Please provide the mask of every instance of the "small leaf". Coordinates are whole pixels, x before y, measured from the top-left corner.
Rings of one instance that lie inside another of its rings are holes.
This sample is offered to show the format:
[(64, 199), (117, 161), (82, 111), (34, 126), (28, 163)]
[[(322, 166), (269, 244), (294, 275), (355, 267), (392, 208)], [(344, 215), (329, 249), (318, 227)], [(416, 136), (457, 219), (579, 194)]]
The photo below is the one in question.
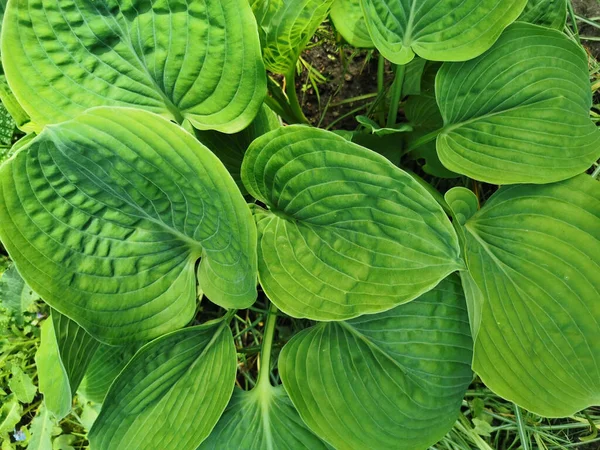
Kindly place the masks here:
[(6, 398), (4, 398), (0, 407), (0, 435), (7, 433), (12, 432), (17, 424), (21, 420), (22, 406), (13, 393)]
[(486, 437), (490, 437), (492, 432), (494, 431), (494, 428), (487, 422), (481, 419), (475, 418), (471, 420), (475, 426), (474, 431), (479, 435)]
[(454, 187), (447, 192), (444, 196), (445, 200), (453, 211), (456, 219), (461, 226), (477, 212), (479, 208), (479, 202), (477, 196), (470, 190), (463, 187)]
[(266, 78), (262, 62), (256, 23), (247, 0), (206, 0), (201, 2), (142, 0), (122, 2), (75, 0), (67, 8), (58, 0), (14, 0), (9, 3), (5, 15), (2, 43), (2, 60), (7, 79), (20, 104), (38, 127), (72, 119), (91, 107), (102, 106), (129, 106), (144, 109), (181, 122), (187, 118), (196, 128), (236, 132), (246, 127), (257, 113), (266, 93)]
[(391, 134), (403, 133), (405, 132), (412, 131), (412, 127), (407, 124), (399, 124), (393, 127), (381, 127), (379, 124), (365, 116), (360, 115), (356, 117), (357, 122), (364, 126), (372, 134), (379, 136), (383, 136)]
[(555, 29), (562, 31), (565, 25), (567, 16), (567, 0), (529, 0), (523, 12), (518, 20)]
[(381, 156), (329, 132), (301, 126), (289, 126), (269, 133), (254, 141), (246, 154), (242, 167), (242, 178), (250, 194), (268, 206), (268, 211), (255, 208), (259, 234), (259, 278), (264, 291), (277, 307), (293, 317), (304, 317), (316, 320), (343, 320), (363, 314), (383, 311), (415, 298), (431, 289), (450, 273), (462, 267), (456, 234), (441, 207), (427, 191), (409, 175)]
[(331, 6), (330, 17), (335, 28), (350, 45), (357, 48), (375, 48), (368, 31), (360, 2), (360, 0), (335, 0)]
[(149, 112), (127, 108), (94, 108), (71, 121), (48, 127), (0, 168), (0, 237), (23, 277), (49, 305), (74, 320), (93, 336), (105, 343), (123, 345), (130, 342), (147, 340), (183, 326), (191, 320), (196, 306), (196, 272), (203, 292), (211, 301), (228, 308), (245, 308), (256, 300), (256, 229), (246, 202), (225, 168), (214, 154), (175, 124)]
[(600, 157), (600, 133), (589, 117), (592, 98), (589, 82), (587, 56), (580, 46), (560, 32), (524, 23), (517, 23), (510, 26), (491, 49), (479, 58), (463, 63), (445, 63), (436, 78), (436, 96), (444, 121), (444, 128), (437, 138), (437, 150), (442, 163), (450, 170), (493, 184), (546, 183), (567, 179), (585, 171)]
[(306, 424), (319, 436), (336, 448), (351, 449), (372, 449), (421, 450), (436, 442), (450, 430), (458, 415), (463, 397), (472, 379), (471, 367), (472, 345), (466, 311), (459, 281), (455, 275), (441, 282), (438, 287), (415, 300), (384, 313), (368, 315), (346, 322), (322, 323), (298, 333), (283, 349), (279, 361), (280, 374), (287, 392)]
[(11, 371), (11, 377), (8, 382), (8, 386), (9, 388), (20, 402), (27, 404), (32, 402), (37, 392), (37, 388), (33, 383), (30, 376), (24, 372), (19, 366), (13, 364)]
[(9, 310), (15, 318), (18, 325), (22, 326), (24, 318), (23, 314), (31, 308), (38, 297), (33, 291), (25, 282), (19, 273), (14, 263), (4, 272), (0, 278), (0, 304)]
[[(235, 348), (231, 331), (223, 322), (182, 329), (160, 337), (141, 348), (123, 370), (111, 386), (98, 417), (89, 433), (90, 445), (97, 450), (139, 448), (154, 448), (158, 442), (171, 448), (180, 450), (195, 449), (210, 433), (227, 405), (233, 390), (237, 366)], [(193, 410), (193, 419), (189, 416)]]
[(31, 438), (28, 445), (28, 450), (53, 450), (52, 439), (52, 431), (54, 427), (58, 425), (57, 421), (52, 417), (50, 412), (46, 407), (44, 403), (43, 403), (30, 425)]
[(485, 299), (482, 307), (481, 322), (475, 343), (473, 367), (487, 386), (499, 395), (537, 414), (548, 417), (564, 417), (592, 405), (600, 404), (600, 356), (600, 276), (600, 184), (586, 174), (562, 182), (540, 186), (522, 185), (501, 188), (465, 225), (467, 240), (467, 263), (471, 276)]
[(412, 60), (416, 54), (427, 60), (442, 61), (462, 61), (471, 59), (485, 52), (498, 38), (504, 29), (518, 17), (528, 0), (466, 0), (459, 2), (452, 0), (424, 0), (417, 3), (413, 1), (361, 0), (369, 32), (376, 47), (386, 58), (395, 64), (405, 65)]

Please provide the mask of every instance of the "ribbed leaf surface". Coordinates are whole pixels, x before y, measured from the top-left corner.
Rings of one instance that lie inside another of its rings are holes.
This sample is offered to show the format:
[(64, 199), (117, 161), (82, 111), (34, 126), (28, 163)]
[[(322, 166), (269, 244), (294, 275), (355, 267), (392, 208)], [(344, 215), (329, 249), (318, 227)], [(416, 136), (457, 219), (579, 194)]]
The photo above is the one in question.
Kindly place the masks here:
[(343, 320), (366, 313), (383, 311), (410, 300), (431, 289), (450, 273), (461, 267), (457, 237), (442, 209), (429, 193), (410, 176), (379, 155), (329, 132), (298, 126), (290, 126), (268, 133), (254, 142), (246, 154), (242, 168), (242, 179), (249, 193), (269, 207), (269, 212), (255, 207), (259, 233), (259, 278), (264, 291), (281, 310), (294, 317), (305, 317), (317, 320)]
[(140, 349), (111, 386), (98, 417), (89, 433), (90, 446), (97, 450), (132, 450), (161, 449), (194, 450), (210, 433), (227, 405), (233, 390), (237, 365), (233, 337), (228, 327), (221, 323), (183, 329), (158, 338)]
[(464, 300), (458, 278), (453, 275), (432, 291), (411, 302), (384, 313), (368, 315), (346, 322), (323, 323), (299, 333), (284, 347), (279, 360), (280, 373), (285, 387), (301, 416), (314, 432), (338, 449), (374, 449), (415, 450), (425, 449), (445, 435), (456, 420), (464, 394), (472, 379), (470, 366), (472, 355), (472, 343)]
[(185, 325), (194, 314), (196, 297), (196, 261), (203, 256), (198, 271), (199, 282), (208, 299), (225, 307), (247, 307), (256, 299), (256, 231), (249, 209), (234, 182), (216, 156), (176, 125), (152, 113), (125, 108), (97, 108), (71, 121), (47, 128), (0, 169), (0, 237), (24, 278), (51, 306), (75, 320), (94, 336), (105, 342), (120, 345), (130, 341), (146, 340)]
[(368, 31), (360, 0), (335, 0), (331, 6), (330, 15), (331, 20), (335, 28), (350, 45), (359, 48), (373, 48), (374, 45)]
[(180, 122), (185, 118), (200, 129), (216, 129), (226, 132), (238, 131), (247, 126), (256, 114), (266, 92), (266, 82), (256, 24), (247, 0), (211, 0), (188, 2), (181, 0), (73, 0), (14, 0), (8, 5), (2, 39), (3, 64), (10, 85), (25, 110), (38, 125), (61, 122), (76, 116), (88, 108), (96, 106), (133, 106), (149, 110)]
[(475, 345), (474, 369), (492, 390), (531, 411), (548, 417), (567, 416), (590, 405), (600, 405), (600, 184), (586, 174), (563, 182), (542, 186), (526, 185), (503, 188), (489, 200), (485, 206), (466, 223), (468, 246), (467, 258), (469, 270), (485, 299), (480, 326)]
[(517, 23), (508, 28), (491, 50), (479, 58), (463, 63), (446, 63), (439, 71), (436, 81), (436, 96), (444, 121), (445, 128), (437, 139), (437, 150), (443, 164), (449, 169), (478, 180), (496, 184), (533, 183), (548, 183), (572, 177), (586, 170), (600, 155), (600, 133), (588, 117), (592, 101), (586, 53), (576, 43), (557, 31), (523, 23)]
[(464, 61), (475, 57), (486, 51), (498, 39), (504, 28), (514, 21), (522, 11), (528, 0), (391, 0), (361, 0), (366, 16), (368, 29), (374, 44), (385, 57), (394, 63), (404, 65), (414, 58), (415, 53), (428, 60), (441, 61)]
[(518, 20), (544, 26), (562, 31), (565, 25), (567, 16), (567, 0), (529, 0), (523, 12)]
[(198, 450), (229, 450), (233, 449), (256, 450), (297, 450), (301, 449), (314, 450), (324, 450), (328, 447), (307, 428), (289, 398), (283, 387), (258, 386), (251, 391), (247, 392), (236, 389), (229, 405), (208, 439), (202, 443)]

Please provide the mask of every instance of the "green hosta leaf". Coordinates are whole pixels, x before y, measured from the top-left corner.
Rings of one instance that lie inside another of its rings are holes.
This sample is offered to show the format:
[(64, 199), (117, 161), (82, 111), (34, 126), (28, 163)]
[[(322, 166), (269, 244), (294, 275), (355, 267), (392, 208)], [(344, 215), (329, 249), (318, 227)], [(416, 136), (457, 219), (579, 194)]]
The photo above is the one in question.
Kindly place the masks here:
[(454, 213), (454, 217), (461, 226), (477, 212), (479, 208), (479, 202), (477, 196), (470, 190), (463, 187), (456, 187), (449, 190), (444, 197), (446, 201)]
[(526, 185), (503, 188), (491, 198), (483, 208), (465, 223), (468, 242), (467, 260), (469, 272), (485, 298), (482, 311), (481, 323), (475, 344), (474, 369), (492, 390), (531, 411), (548, 417), (567, 416), (590, 405), (600, 404), (600, 279), (600, 184), (586, 174), (563, 182), (542, 186)]
[(369, 32), (376, 47), (386, 58), (396, 64), (405, 64), (412, 60), (416, 53), (424, 59), (439, 61), (464, 61), (476, 57), (490, 48), (505, 28), (518, 17), (528, 0), (466, 0), (462, 1), (452, 0), (425, 0), (421, 1), (409, 0), (361, 0), (365, 13)]
[(518, 20), (557, 29), (562, 31), (566, 23), (567, 11), (567, 0), (529, 0), (523, 12)]
[(376, 122), (366, 116), (360, 115), (356, 117), (356, 121), (360, 124), (364, 126), (370, 133), (379, 136), (384, 136), (392, 134), (404, 133), (412, 130), (412, 127), (408, 124), (398, 124), (392, 127), (382, 127)]
[(115, 449), (154, 448), (158, 445), (179, 450), (194, 449), (208, 436), (226, 407), (233, 390), (237, 366), (235, 348), (231, 332), (225, 323), (220, 322), (180, 330), (158, 338), (141, 348), (123, 370), (111, 386), (100, 413), (89, 434), (90, 445), (96, 450)]
[(22, 407), (14, 394), (12, 394), (7, 397), (3, 398), (0, 407), (0, 436), (6, 433), (12, 432), (21, 419)]
[(30, 118), (18, 102), (14, 94), (9, 87), (6, 80), (6, 77), (2, 74), (0, 77), (0, 100), (3, 106), (6, 110), (13, 120), (13, 133), (15, 124), (20, 130), (26, 133), (32, 133), (37, 128), (31, 123)]
[(8, 5), (2, 39), (3, 64), (9, 84), (23, 107), (38, 126), (65, 121), (94, 106), (133, 106), (151, 111), (181, 122), (185, 117), (197, 128), (234, 132), (245, 128), (257, 113), (266, 92), (266, 79), (260, 53), (256, 24), (247, 0), (209, 0), (198, 2), (187, 2), (183, 0), (135, 0), (128, 2), (75, 0), (66, 5), (57, 0), (14, 0)]
[(318, 435), (338, 449), (382, 449), (387, 448), (413, 450), (425, 449), (449, 431), (457, 417), (464, 394), (472, 379), (470, 366), (472, 355), (472, 343), (466, 311), (460, 285), (455, 275), (444, 281), (436, 288), (416, 300), (383, 313), (365, 316), (346, 322), (323, 323), (299, 333), (283, 348), (279, 361), (280, 372), (285, 388), (304, 421)]
[(53, 432), (53, 428), (58, 425), (57, 421), (52, 417), (51, 413), (44, 403), (43, 403), (31, 423), (30, 431), (31, 433), (31, 438), (27, 447), (28, 450), (53, 450), (52, 440)]
[(102, 403), (111, 384), (120, 372), (134, 355), (139, 346), (133, 345), (118, 347), (110, 346), (101, 344), (95, 353), (79, 386), (78, 392), (83, 394), (85, 398), (96, 403)]
[(0, 168), (0, 237), (24, 278), (51, 306), (75, 320), (91, 334), (104, 342), (122, 345), (128, 342), (146, 340), (185, 325), (194, 315), (196, 298), (195, 262), (202, 256), (198, 272), (199, 282), (206, 297), (226, 308), (244, 308), (256, 299), (256, 230), (246, 203), (225, 168), (212, 153), (179, 127), (152, 113), (126, 108), (96, 108), (71, 121), (47, 128)]
[(38, 296), (25, 282), (19, 273), (14, 263), (4, 272), (0, 278), (0, 305), (10, 311), (15, 318), (17, 325), (23, 325), (23, 313), (30, 310)]
[(331, 6), (330, 15), (331, 20), (335, 28), (348, 43), (354, 47), (361, 48), (373, 48), (374, 44), (369, 34), (360, 2), (360, 0), (335, 0)]
[(45, 321), (42, 325), (42, 331), (41, 344), (35, 356), (37, 366), (40, 390), (44, 395), (44, 401), (49, 411), (53, 413), (58, 419), (62, 419), (71, 411), (72, 399), (100, 343), (94, 339), (76, 323), (53, 309), (50, 320)]
[(523, 23), (517, 23), (508, 28), (491, 50), (481, 57), (464, 63), (444, 64), (437, 76), (436, 95), (444, 120), (445, 127), (437, 139), (437, 150), (443, 164), (449, 169), (478, 180), (496, 184), (533, 183), (546, 183), (569, 178), (586, 170), (600, 155), (600, 133), (588, 117), (592, 99), (585, 52), (575, 43), (557, 31)]
[(247, 128), (240, 132), (232, 135), (223, 134), (216, 131), (204, 131), (194, 130), (196, 137), (214, 153), (221, 161), (228, 170), (242, 192), (245, 193), (245, 188), (241, 180), (240, 170), (244, 154), (252, 141), (264, 134), (281, 126), (279, 119), (267, 106), (263, 105), (255, 119)]
[(247, 151), (242, 168), (242, 178), (249, 193), (270, 208), (256, 216), (259, 232), (259, 276), (263, 289), (276, 306), (293, 317), (305, 317), (317, 320), (343, 320), (367, 313), (383, 311), (410, 300), (431, 289), (450, 273), (461, 267), (457, 237), (442, 209), (429, 193), (410, 176), (379, 155), (329, 132), (301, 126), (290, 126), (271, 132), (256, 140)]
[(312, 36), (326, 17), (334, 0), (251, 0), (251, 5), (259, 26), (264, 62), (268, 70), (281, 74), (285, 74), (294, 69), (298, 58)]
[(25, 403), (31, 403), (33, 400), (37, 392), (37, 388), (33, 383), (31, 377), (27, 374), (17, 365), (13, 365), (11, 371), (11, 377), (8, 382), (8, 386), (9, 388), (20, 402)]
[(219, 449), (226, 450), (234, 449), (255, 450), (300, 449), (316, 450), (329, 448), (309, 430), (299, 415), (282, 386), (275, 387), (259, 385), (249, 392), (236, 389), (226, 410), (209, 437), (199, 448), (199, 450)]

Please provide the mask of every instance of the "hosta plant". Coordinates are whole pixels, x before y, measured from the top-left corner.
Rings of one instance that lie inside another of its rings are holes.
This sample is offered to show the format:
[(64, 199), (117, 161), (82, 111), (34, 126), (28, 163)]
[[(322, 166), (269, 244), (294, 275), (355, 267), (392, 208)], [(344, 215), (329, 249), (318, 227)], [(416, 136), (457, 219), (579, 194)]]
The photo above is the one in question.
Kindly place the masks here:
[[(600, 133), (588, 116), (592, 101), (585, 50), (564, 31), (565, 1), (245, 0), (97, 0), (9, 0), (3, 17), (1, 57), (7, 84), (0, 92), (4, 104), (25, 133), (0, 168), (0, 239), (15, 265), (20, 286), (28, 286), (51, 307), (51, 317), (43, 323), (36, 361), (46, 412), (59, 419), (69, 414), (76, 392), (103, 406), (88, 435), (92, 449), (425, 449), (444, 436), (457, 418), (466, 389), (476, 374), (495, 393), (543, 417), (562, 417), (600, 402), (600, 184), (586, 172), (600, 156)], [(299, 55), (329, 12), (340, 35), (355, 47), (374, 48), (393, 65), (394, 81), (378, 95), (387, 106), (387, 121), (380, 108), (357, 118), (358, 129), (335, 133), (308, 126), (297, 99), (294, 78)], [(246, 353), (230, 323), (242, 310), (261, 312), (260, 367), (255, 385), (240, 387), (238, 355)], [(406, 161), (425, 159), (419, 174), (406, 170)], [(485, 183), (494, 194), (482, 200), (478, 184)], [(279, 322), (298, 332), (293, 337), (277, 331)], [(447, 178), (442, 193), (427, 182)]]

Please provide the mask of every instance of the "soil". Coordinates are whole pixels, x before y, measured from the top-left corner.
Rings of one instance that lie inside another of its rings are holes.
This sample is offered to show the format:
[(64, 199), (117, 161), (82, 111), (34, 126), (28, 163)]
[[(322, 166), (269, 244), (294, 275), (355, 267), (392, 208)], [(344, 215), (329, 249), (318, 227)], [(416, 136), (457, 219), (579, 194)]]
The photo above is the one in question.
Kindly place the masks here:
[[(600, 17), (600, 0), (572, 0), (574, 9), (577, 15), (587, 18), (595, 18)], [(578, 24), (579, 31), (581, 36), (585, 36), (600, 37), (600, 29), (584, 23), (580, 22)], [(589, 53), (597, 59), (600, 59), (600, 42), (582, 40), (583, 45), (587, 49)]]

